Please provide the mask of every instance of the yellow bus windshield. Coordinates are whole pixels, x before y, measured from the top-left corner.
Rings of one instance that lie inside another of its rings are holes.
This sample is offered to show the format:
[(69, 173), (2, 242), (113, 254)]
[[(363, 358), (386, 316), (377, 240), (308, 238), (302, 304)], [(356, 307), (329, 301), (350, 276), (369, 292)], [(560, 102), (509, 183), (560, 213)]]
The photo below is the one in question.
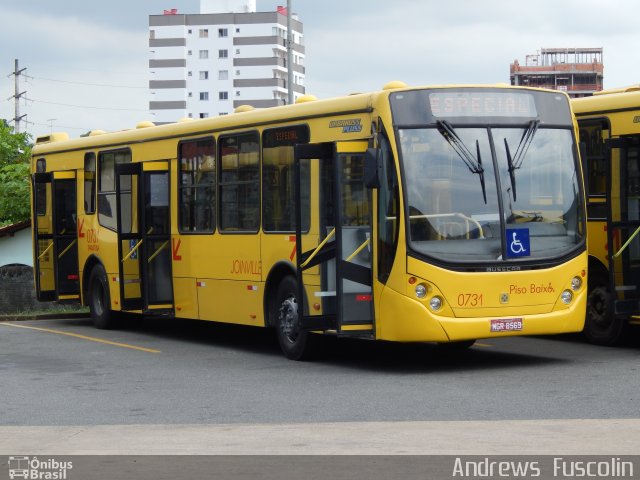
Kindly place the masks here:
[[(450, 93), (431, 98), (426, 112), (422, 117), (423, 125), (415, 125), (421, 116), (396, 108), (399, 123), (408, 123), (396, 130), (404, 175), (410, 247), (416, 252), (445, 262), (498, 263), (557, 258), (569, 254), (584, 242), (584, 218), (575, 143), (566, 103), (559, 104), (567, 115), (563, 118), (532, 94), (514, 94), (510, 97), (494, 97), (489, 91), (476, 98), (456, 97)], [(446, 112), (448, 98), (458, 99)], [(485, 118), (487, 122), (478, 123), (478, 118)]]

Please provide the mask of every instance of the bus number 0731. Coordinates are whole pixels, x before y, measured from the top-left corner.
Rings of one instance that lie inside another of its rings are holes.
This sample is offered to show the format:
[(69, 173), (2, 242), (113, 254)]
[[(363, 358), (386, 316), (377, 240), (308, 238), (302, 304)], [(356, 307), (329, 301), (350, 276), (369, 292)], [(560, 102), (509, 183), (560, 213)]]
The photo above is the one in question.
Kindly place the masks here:
[(459, 294), (457, 300), (458, 306), (463, 307), (478, 307), (483, 305), (483, 294), (469, 293), (465, 294)]

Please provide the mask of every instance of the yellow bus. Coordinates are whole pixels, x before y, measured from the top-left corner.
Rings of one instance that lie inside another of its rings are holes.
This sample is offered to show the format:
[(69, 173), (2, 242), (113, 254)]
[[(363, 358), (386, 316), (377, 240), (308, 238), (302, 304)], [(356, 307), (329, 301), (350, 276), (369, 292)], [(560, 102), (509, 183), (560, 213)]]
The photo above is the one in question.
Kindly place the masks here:
[(627, 325), (631, 323), (640, 323), (640, 306), (638, 302), (640, 275), (640, 239), (638, 235), (640, 224), (640, 86), (599, 92), (595, 96), (571, 100), (579, 126), (580, 140), (586, 150), (583, 156), (586, 182), (589, 247), (589, 262), (588, 309), (584, 332), (591, 342), (608, 345), (615, 344), (621, 337)]
[(82, 138), (69, 140), (63, 133), (39, 137), (33, 151), (33, 225), (36, 287), (40, 300), (77, 301), (87, 304), (98, 329), (116, 326), (121, 312), (195, 319), (275, 328), (284, 355), (295, 360), (307, 357), (319, 333), (403, 342), (434, 342), (466, 348), (479, 338), (582, 331), (586, 304), (586, 217), (575, 122), (565, 93), (501, 86), (455, 86), (412, 88), (394, 81), (378, 92), (325, 100), (305, 97), (295, 105), (266, 109), (239, 107), (234, 115), (155, 126), (145, 122), (135, 129), (113, 133), (95, 131)]

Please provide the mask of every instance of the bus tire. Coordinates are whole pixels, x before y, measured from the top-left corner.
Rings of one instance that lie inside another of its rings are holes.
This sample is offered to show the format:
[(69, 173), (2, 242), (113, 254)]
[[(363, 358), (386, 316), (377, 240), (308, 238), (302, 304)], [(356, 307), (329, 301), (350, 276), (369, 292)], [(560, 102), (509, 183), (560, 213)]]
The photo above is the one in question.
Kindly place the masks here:
[(612, 346), (618, 343), (621, 338), (625, 324), (624, 320), (615, 317), (613, 310), (613, 296), (609, 287), (609, 280), (607, 275), (602, 273), (596, 273), (589, 278), (589, 283), (587, 305), (587, 309), (583, 334), (590, 343), (608, 346)]
[(286, 276), (279, 284), (276, 297), (275, 312), (276, 317), (275, 320), (276, 332), (279, 344), (282, 351), (287, 358), (293, 360), (307, 360), (311, 357), (313, 340), (310, 332), (302, 330), (300, 323), (300, 313), (298, 309), (299, 304), (298, 300), (297, 281), (291, 276)]
[(99, 329), (114, 329), (117, 325), (115, 312), (111, 311), (110, 293), (106, 273), (102, 265), (96, 265), (91, 272), (89, 280), (89, 290), (88, 303), (91, 316), (94, 326)]

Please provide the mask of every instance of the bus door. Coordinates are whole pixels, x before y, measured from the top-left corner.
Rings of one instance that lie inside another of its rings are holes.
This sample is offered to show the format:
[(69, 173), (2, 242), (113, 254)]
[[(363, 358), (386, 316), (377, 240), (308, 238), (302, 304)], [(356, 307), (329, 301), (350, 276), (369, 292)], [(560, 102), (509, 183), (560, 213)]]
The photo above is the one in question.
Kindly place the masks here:
[(607, 229), (610, 258), (609, 270), (612, 277), (610, 280), (618, 293), (618, 301), (616, 301), (616, 314), (636, 314), (640, 313), (640, 225), (640, 136), (622, 137), (609, 141), (612, 149), (611, 162), (611, 171), (608, 176), (610, 184), (607, 192), (610, 209), (609, 215), (610, 221)]
[(116, 166), (117, 227), (118, 239), (120, 295), (123, 310), (140, 310), (148, 314), (169, 315), (173, 313), (173, 295), (171, 266), (169, 184), (168, 162), (152, 162), (120, 164)]
[(35, 173), (34, 178), (34, 216), (36, 224), (34, 230), (35, 270), (37, 294), (40, 301), (63, 300), (79, 300), (78, 236), (77, 225), (77, 190), (76, 175), (74, 171), (60, 171), (47, 173)]
[[(304, 145), (296, 145), (296, 236), (299, 297), (303, 306), (302, 327), (311, 330), (335, 330), (342, 335), (372, 337), (374, 332), (372, 284), (371, 211), (370, 191), (365, 188), (363, 181), (364, 160), (368, 142), (342, 142)], [(308, 245), (301, 227), (300, 206), (310, 201), (303, 196), (310, 194), (300, 189), (301, 180), (300, 173), (306, 164), (313, 170), (312, 162), (317, 162), (318, 182), (311, 190), (317, 189), (319, 215), (314, 225), (313, 216), (309, 234), (316, 234), (317, 244)]]

